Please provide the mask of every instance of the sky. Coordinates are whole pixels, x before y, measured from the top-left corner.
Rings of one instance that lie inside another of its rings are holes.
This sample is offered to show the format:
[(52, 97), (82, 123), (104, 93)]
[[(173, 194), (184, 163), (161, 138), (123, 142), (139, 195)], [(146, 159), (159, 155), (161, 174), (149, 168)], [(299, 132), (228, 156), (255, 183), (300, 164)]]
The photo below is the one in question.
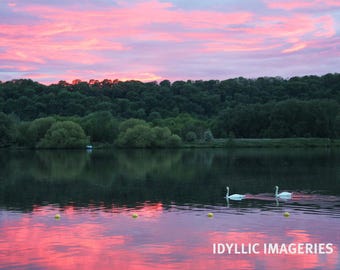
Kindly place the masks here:
[(108, 79), (151, 81), (171, 80), (221, 80), (238, 77), (253, 78), (265, 76), (280, 76), (284, 78), (308, 75), (320, 75), (340, 72), (340, 1), (335, 0), (167, 0), (12, 0), (0, 0), (0, 81), (6, 81), (14, 79), (27, 78), (46, 84), (56, 83), (61, 80), (70, 82), (75, 79), (86, 80), (95, 79), (99, 80)]

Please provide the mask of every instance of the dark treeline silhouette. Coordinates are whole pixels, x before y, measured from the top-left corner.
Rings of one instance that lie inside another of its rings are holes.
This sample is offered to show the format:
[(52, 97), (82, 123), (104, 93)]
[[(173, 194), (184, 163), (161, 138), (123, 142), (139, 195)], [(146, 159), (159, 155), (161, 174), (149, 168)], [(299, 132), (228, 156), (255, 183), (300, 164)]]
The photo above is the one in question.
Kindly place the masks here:
[[(50, 116), (59, 121), (73, 121), (80, 125), (91, 141), (113, 142), (119, 136), (119, 123), (131, 118), (143, 120), (150, 130), (143, 128), (135, 128), (135, 133), (144, 132), (147, 137), (154, 127), (170, 129), (153, 131), (168, 137), (173, 133), (185, 141), (194, 141), (198, 139), (210, 139), (214, 137), (261, 138), (310, 137), (335, 138), (340, 136), (340, 116), (339, 112), (340, 92), (340, 73), (321, 76), (308, 76), (285, 79), (278, 77), (265, 77), (254, 79), (237, 78), (220, 81), (215, 80), (203, 81), (167, 81), (143, 83), (138, 81), (94, 80), (87, 82), (76, 80), (71, 84), (62, 81), (48, 86), (26, 79), (14, 80), (0, 83), (0, 145), (5, 145), (15, 133), (25, 135), (32, 121)], [(147, 143), (142, 142), (141, 145), (158, 145), (151, 142)], [(124, 138), (120, 137), (120, 142), (124, 142)]]

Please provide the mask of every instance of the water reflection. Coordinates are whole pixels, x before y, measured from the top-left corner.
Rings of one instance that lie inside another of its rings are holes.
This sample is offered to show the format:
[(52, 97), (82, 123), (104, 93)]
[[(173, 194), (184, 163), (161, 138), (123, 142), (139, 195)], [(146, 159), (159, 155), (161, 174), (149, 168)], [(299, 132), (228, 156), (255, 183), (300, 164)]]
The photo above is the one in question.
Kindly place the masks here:
[[(146, 202), (135, 208), (95, 206), (81, 207), (70, 206), (60, 207), (52, 205), (34, 207), (30, 214), (22, 214), (14, 212), (1, 211), (0, 251), (0, 268), (4, 268), (67, 269), (156, 269), (205, 269), (209, 268), (220, 269), (289, 269), (294, 265), (294, 269), (337, 269), (339, 256), (338, 246), (339, 234), (338, 230), (339, 220), (333, 221), (328, 215), (320, 221), (316, 215), (309, 214), (305, 216), (296, 215), (294, 209), (291, 209), (292, 218), (286, 219), (273, 211), (268, 217), (256, 212), (238, 215), (236, 209), (228, 209), (221, 207), (214, 208), (215, 215), (213, 219), (206, 218), (207, 208), (190, 208), (179, 210), (177, 206)], [(271, 254), (263, 255), (263, 247), (271, 243), (333, 243), (333, 252), (329, 254)], [(227, 243), (238, 246), (239, 253), (242, 245), (258, 244), (261, 254), (248, 254), (238, 254), (233, 251), (229, 254), (213, 254), (213, 243)], [(53, 216), (57, 211), (61, 214), (61, 220), (55, 220)], [(138, 212), (139, 216), (136, 220), (131, 217), (131, 212)], [(329, 229), (320, 233), (319, 229), (327, 227)], [(310, 224), (304, 223), (307, 218)]]
[(150, 150), (108, 151), (94, 151), (90, 153), (83, 151), (0, 151), (0, 205), (23, 208), (28, 207), (33, 204), (41, 204), (48, 202), (66, 204), (71, 200), (85, 204), (95, 201), (103, 201), (108, 204), (113, 203), (132, 205), (136, 202), (142, 202), (146, 200), (168, 202), (175, 201), (180, 203), (195, 202), (213, 205), (220, 202), (225, 195), (225, 186), (229, 185), (233, 193), (252, 194), (273, 193), (273, 187), (278, 185), (284, 189), (298, 192), (340, 195), (340, 186), (338, 181), (340, 153), (324, 149), (303, 151), (299, 150), (249, 150), (232, 151), (221, 149), (216, 150), (174, 150), (154, 151)]
[[(170, 150), (154, 151), (150, 150), (82, 151), (0, 151), (0, 268), (51, 269), (206, 269), (339, 269), (340, 217), (340, 201), (339, 170), (340, 152), (328, 149), (294, 150), (247, 149), (238, 151), (221, 149), (205, 150)], [(213, 243), (227, 243), (237, 245), (257, 243), (262, 246), (268, 243), (334, 243), (334, 251), (330, 254), (273, 254), (269, 255), (247, 254), (213, 254)], [(276, 200), (273, 189), (276, 185), (285, 190), (294, 191), (290, 200)], [(245, 198), (238, 201), (226, 200), (225, 188), (229, 184), (232, 193), (246, 194)], [(60, 221), (53, 218), (58, 212), (61, 216)], [(283, 216), (284, 211), (290, 213), (289, 219)], [(209, 212), (214, 213), (213, 219), (206, 216)], [(138, 218), (132, 218), (132, 214), (137, 214)]]

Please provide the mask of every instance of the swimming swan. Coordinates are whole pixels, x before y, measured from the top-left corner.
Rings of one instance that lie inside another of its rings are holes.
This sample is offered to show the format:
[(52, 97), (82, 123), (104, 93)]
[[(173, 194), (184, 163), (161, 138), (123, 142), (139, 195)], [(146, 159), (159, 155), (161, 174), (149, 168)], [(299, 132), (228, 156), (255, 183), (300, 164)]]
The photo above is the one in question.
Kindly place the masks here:
[(276, 198), (287, 199), (291, 199), (292, 195), (292, 193), (288, 192), (284, 192), (278, 193), (279, 187), (277, 186), (275, 186), (275, 196)]
[(227, 191), (226, 198), (232, 200), (241, 200), (245, 198), (245, 195), (237, 194), (233, 194), (229, 196), (229, 188), (228, 186), (226, 187)]

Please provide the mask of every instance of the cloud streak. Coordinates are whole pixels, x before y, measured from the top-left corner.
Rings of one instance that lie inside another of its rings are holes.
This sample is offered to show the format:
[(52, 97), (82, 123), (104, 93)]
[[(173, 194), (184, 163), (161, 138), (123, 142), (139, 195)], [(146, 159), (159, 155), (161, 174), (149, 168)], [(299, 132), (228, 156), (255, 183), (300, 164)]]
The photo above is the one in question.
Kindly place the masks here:
[(299, 1), (291, 0), (267, 1), (266, 2), (269, 8), (278, 9), (289, 10), (289, 11), (293, 10), (304, 9), (314, 9), (316, 10), (321, 9), (325, 9), (340, 8), (340, 4), (339, 1), (335, 0), (297, 0)]
[[(177, 2), (152, 0), (126, 1), (117, 1), (113, 4), (108, 1), (101, 1), (99, 5), (90, 0), (80, 8), (74, 0), (67, 3), (60, 2), (57, 6), (52, 0), (49, 4), (41, 1), (35, 1), (31, 4), (21, 0), (1, 4), (6, 16), (0, 17), (0, 59), (2, 67), (10, 67), (11, 73), (5, 72), (6, 68), (0, 68), (0, 80), (5, 80), (28, 76), (44, 83), (51, 83), (67, 79), (73, 76), (84, 79), (96, 78), (153, 80), (170, 79), (223, 79), (234, 76), (291, 76), (291, 58), (286, 57), (291, 54), (299, 54), (301, 59), (308, 59), (326, 50), (339, 47), (339, 35), (336, 30), (339, 20), (335, 15), (339, 4), (335, 1), (324, 1), (324, 11), (314, 12), (322, 1), (253, 1), (252, 5), (266, 5), (262, 11), (253, 7), (235, 6), (219, 10), (205, 9), (188, 9)], [(333, 54), (333, 49), (322, 59), (315, 59), (315, 74), (339, 71), (339, 65), (329, 63), (331, 59), (339, 56)], [(254, 74), (247, 66), (256, 64), (257, 70), (269, 61), (273, 61), (271, 72)], [(311, 72), (309, 67), (302, 67), (292, 75), (300, 75)], [(233, 62), (233, 74), (229, 73), (224, 66), (229, 62)], [(318, 69), (319, 63), (323, 63), (323, 69)], [(239, 63), (246, 63), (237, 66), (237, 58)]]

